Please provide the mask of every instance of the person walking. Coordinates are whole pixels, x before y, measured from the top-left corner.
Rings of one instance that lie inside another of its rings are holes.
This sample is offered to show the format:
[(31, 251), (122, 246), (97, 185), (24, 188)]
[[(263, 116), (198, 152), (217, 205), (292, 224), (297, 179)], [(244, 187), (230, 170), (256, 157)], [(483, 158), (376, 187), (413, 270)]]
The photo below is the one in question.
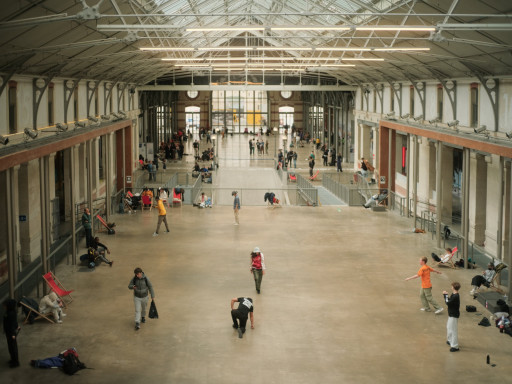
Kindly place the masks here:
[(459, 298), (460, 283), (454, 281), (451, 285), (452, 289), (452, 294), (448, 297), (448, 291), (443, 291), (444, 299), (448, 307), (447, 333), (447, 342), (450, 346), (450, 352), (455, 352), (459, 351), (458, 336), (458, 319), (460, 316), (460, 296)]
[[(254, 320), (253, 311), (254, 307), (252, 298), (244, 297), (240, 297), (236, 298), (231, 298), (231, 314), (233, 322), (233, 328), (238, 330), (239, 338), (243, 338), (243, 334), (245, 333), (246, 329), (246, 325), (248, 318), (248, 316), (250, 313), (251, 329), (254, 329)], [(234, 304), (238, 301), (238, 308), (234, 310)]]
[(135, 330), (140, 330), (140, 322), (145, 323), (146, 321), (145, 317), (146, 313), (146, 309), (149, 298), (149, 294), (151, 295), (151, 299), (154, 300), (155, 299), (155, 295), (153, 287), (149, 278), (145, 275), (140, 267), (136, 267), (134, 271), (134, 277), (130, 281), (128, 288), (134, 291), (135, 319)]
[(237, 191), (233, 191), (232, 194), (232, 196), (234, 196), (233, 208), (234, 210), (235, 221), (234, 225), (239, 225), (239, 212), (241, 207), (240, 200), (239, 196)]
[(309, 161), (309, 169), (310, 177), (313, 177), (313, 174), (315, 162), (314, 157), (310, 156)]
[(412, 279), (421, 278), (421, 283), (420, 298), (423, 305), (421, 309), (422, 311), (431, 312), (430, 305), (434, 306), (435, 314), (440, 314), (443, 310), (443, 308), (439, 306), (432, 296), (432, 286), (430, 277), (430, 273), (434, 272), (438, 274), (442, 274), (441, 272), (427, 265), (427, 257), (422, 257), (420, 260), (421, 267), (416, 275), (406, 278), (405, 281), (411, 280)]
[(17, 321), (16, 300), (12, 299), (6, 299), (3, 303), (3, 326), (9, 352), (11, 360), (8, 363), (11, 368), (20, 367), (19, 359), (17, 341), (17, 336), (19, 332), (20, 328)]
[(338, 153), (337, 160), (337, 172), (343, 172), (342, 169), (342, 156), (339, 154)]
[(296, 170), (297, 166), (297, 161), (298, 155), (296, 151), (294, 151), (293, 154), (293, 161), (294, 167)]
[(86, 241), (86, 247), (88, 248), (93, 245), (92, 230), (92, 223), (89, 208), (86, 207), (82, 216), (81, 221), (85, 231)]
[(265, 268), (266, 270), (264, 259), (264, 255), (260, 251), (259, 247), (255, 247), (251, 255), (251, 264), (250, 271), (253, 275), (255, 283), (256, 290), (258, 294), (260, 294), (261, 284), (262, 278), (265, 273)]
[(167, 221), (166, 216), (166, 210), (164, 205), (162, 199), (160, 199), (158, 195), (154, 198), (156, 198), (158, 211), (159, 211), (157, 227), (155, 232), (153, 233), (153, 237), (158, 236), (158, 233), (161, 223), (164, 222), (166, 229), (166, 233), (170, 232)]

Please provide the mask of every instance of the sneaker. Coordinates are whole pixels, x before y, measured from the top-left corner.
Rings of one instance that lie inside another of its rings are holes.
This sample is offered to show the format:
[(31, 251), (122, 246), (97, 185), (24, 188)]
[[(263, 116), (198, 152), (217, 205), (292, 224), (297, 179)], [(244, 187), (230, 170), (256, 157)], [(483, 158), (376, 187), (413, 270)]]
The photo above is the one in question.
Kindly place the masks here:
[(140, 324), (139, 323), (135, 323), (135, 329), (136, 331), (140, 329)]
[(435, 314), (439, 314), (445, 309), (443, 308), (439, 308), (439, 309), (435, 311)]
[(62, 312), (60, 315), (60, 317), (65, 317), (68, 315)]
[(115, 261), (111, 261), (109, 265), (111, 266), (109, 267), (112, 267), (114, 262)]
[(243, 332), (241, 328), (238, 328), (238, 332), (239, 338), (243, 338)]
[(450, 348), (450, 352), (455, 352), (459, 351), (459, 348), (452, 348), (454, 347)]
[(238, 226), (239, 224), (235, 222), (233, 225)]
[(420, 310), (425, 312), (429, 312), (432, 310), (429, 308), (420, 308)]
[(153, 232), (153, 237), (159, 236), (157, 235), (159, 234), (155, 232), (154, 234)]
[(445, 342), (447, 343), (445, 344), (450, 345), (450, 342), (448, 341)]
[(260, 290), (258, 289), (257, 288), (257, 293), (260, 294)]
[(142, 323), (145, 323), (146, 321), (145, 317), (142, 317), (141, 320)]
[(169, 232), (171, 231), (167, 230), (163, 233), (171, 233)]
[(57, 319), (57, 323), (61, 324), (62, 322), (63, 321), (59, 319), (58, 321)]

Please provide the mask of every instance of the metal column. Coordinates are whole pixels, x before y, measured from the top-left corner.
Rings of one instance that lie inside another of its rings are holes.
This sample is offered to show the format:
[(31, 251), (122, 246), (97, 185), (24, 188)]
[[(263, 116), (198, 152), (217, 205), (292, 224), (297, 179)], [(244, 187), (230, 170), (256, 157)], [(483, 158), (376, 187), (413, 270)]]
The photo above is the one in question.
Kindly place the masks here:
[(388, 134), (388, 176), (387, 174), (388, 180), (388, 194), (391, 193), (392, 181), (391, 183), (392, 171), (391, 165), (392, 159), (392, 135), (393, 131), (389, 128), (387, 128)]
[[(125, 142), (125, 129), (122, 129), (122, 165), (123, 185), (123, 192), (126, 192), (126, 162), (125, 158), (126, 154), (125, 153), (126, 149)], [(132, 180), (132, 185), (134, 185), (135, 180)]]
[[(511, 270), (512, 264), (512, 204), (509, 204), (509, 237), (508, 235), (509, 240), (508, 253), (506, 263), (508, 266), (508, 287), (507, 285), (508, 290), (507, 291), (509, 296), (511, 295), (512, 291), (512, 274)], [(512, 163), (511, 165), (510, 190), (512, 195)], [(510, 301), (510, 296), (509, 299)]]
[(442, 209), (441, 205), (442, 199), (442, 192), (441, 194), (442, 186), (441, 171), (442, 151), (443, 143), (437, 140), (436, 145), (436, 217), (437, 215), (436, 222), (436, 231), (437, 247), (441, 249), (441, 225), (442, 213), (441, 215)]
[(413, 189), (413, 210), (414, 226), (416, 229), (417, 215), (417, 183), (419, 171), (419, 139), (417, 135), (413, 135), (414, 145), (414, 166)]
[(502, 261), (503, 259), (502, 253), (503, 223), (503, 208), (504, 180), (503, 176), (504, 170), (504, 159), (500, 155), (499, 168), (498, 183), (499, 187), (498, 196), (498, 202), (497, 206), (499, 207), (498, 221), (497, 228), (497, 245), (496, 258)]
[(12, 202), (12, 195), (17, 192), (13, 190), (13, 179), (12, 181), (13, 174), (12, 169), (8, 169), (5, 171), (6, 187), (6, 202), (5, 200), (7, 217), (7, 262), (8, 270), (9, 292), (9, 297), (14, 299), (15, 289), (15, 283), (17, 279), (15, 266), (16, 256), (15, 226), (14, 210)]
[(464, 148), (463, 151), (463, 195), (462, 218), (463, 254), (464, 261), (464, 265), (468, 267), (469, 247), (468, 235), (469, 233), (469, 214), (470, 174), (470, 148)]
[(94, 236), (94, 218), (93, 220), (94, 215), (92, 195), (92, 176), (93, 178), (92, 171), (92, 140), (88, 140), (86, 143), (86, 149), (85, 154), (86, 152), (87, 175), (87, 196), (88, 206), (90, 211), (91, 217), (91, 235)]
[(75, 158), (76, 146), (72, 146), (70, 149), (70, 176), (69, 180), (70, 186), (69, 191), (70, 195), (71, 207), (71, 219), (72, 251), (72, 265), (76, 265), (77, 261), (76, 231), (76, 213), (75, 208), (76, 204), (75, 193), (76, 193), (75, 186)]
[[(48, 264), (49, 248), (49, 244), (47, 232), (49, 226), (48, 217), (48, 206), (47, 201), (49, 198), (47, 194), (48, 180), (47, 165), (49, 161), (49, 156), (44, 156), (39, 159), (39, 167), (40, 189), (40, 206), (41, 228), (41, 258), (43, 273), (46, 274), (49, 270)], [(43, 291), (46, 295), (46, 288), (43, 284)]]
[(411, 148), (410, 141), (411, 135), (407, 133), (407, 138), (406, 159), (406, 177), (407, 181), (406, 190), (406, 203), (407, 213), (406, 217), (408, 218), (410, 215), (410, 179), (411, 181), (410, 174), (410, 157), (411, 159), (410, 152), (410, 146)]
[(104, 156), (104, 168), (105, 172), (104, 176), (105, 184), (105, 201), (106, 210), (105, 214), (107, 223), (110, 221), (111, 209), (111, 141), (110, 139), (112, 134), (108, 133), (103, 136), (104, 140), (103, 150)]

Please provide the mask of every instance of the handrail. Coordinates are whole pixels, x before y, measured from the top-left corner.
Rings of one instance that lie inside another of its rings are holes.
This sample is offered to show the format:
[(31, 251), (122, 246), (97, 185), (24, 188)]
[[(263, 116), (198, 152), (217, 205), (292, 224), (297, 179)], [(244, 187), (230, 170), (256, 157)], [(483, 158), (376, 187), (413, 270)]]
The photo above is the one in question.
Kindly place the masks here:
[(318, 191), (311, 182), (299, 174), (296, 174), (297, 180), (297, 187), (302, 196), (314, 206), (318, 206)]

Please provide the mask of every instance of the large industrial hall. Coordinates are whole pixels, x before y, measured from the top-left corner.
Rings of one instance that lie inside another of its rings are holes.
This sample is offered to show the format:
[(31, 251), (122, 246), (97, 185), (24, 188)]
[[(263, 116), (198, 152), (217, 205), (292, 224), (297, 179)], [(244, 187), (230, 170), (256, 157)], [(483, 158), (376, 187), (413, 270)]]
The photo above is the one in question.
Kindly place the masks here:
[(4, 335), (0, 341), (0, 380), (1, 384), (38, 382), (222, 384), (243, 382), (271, 384), (352, 383), (507, 383), (512, 379), (512, 328), (510, 314), (512, 247), (512, 2), (501, 0), (0, 0), (0, 296)]

